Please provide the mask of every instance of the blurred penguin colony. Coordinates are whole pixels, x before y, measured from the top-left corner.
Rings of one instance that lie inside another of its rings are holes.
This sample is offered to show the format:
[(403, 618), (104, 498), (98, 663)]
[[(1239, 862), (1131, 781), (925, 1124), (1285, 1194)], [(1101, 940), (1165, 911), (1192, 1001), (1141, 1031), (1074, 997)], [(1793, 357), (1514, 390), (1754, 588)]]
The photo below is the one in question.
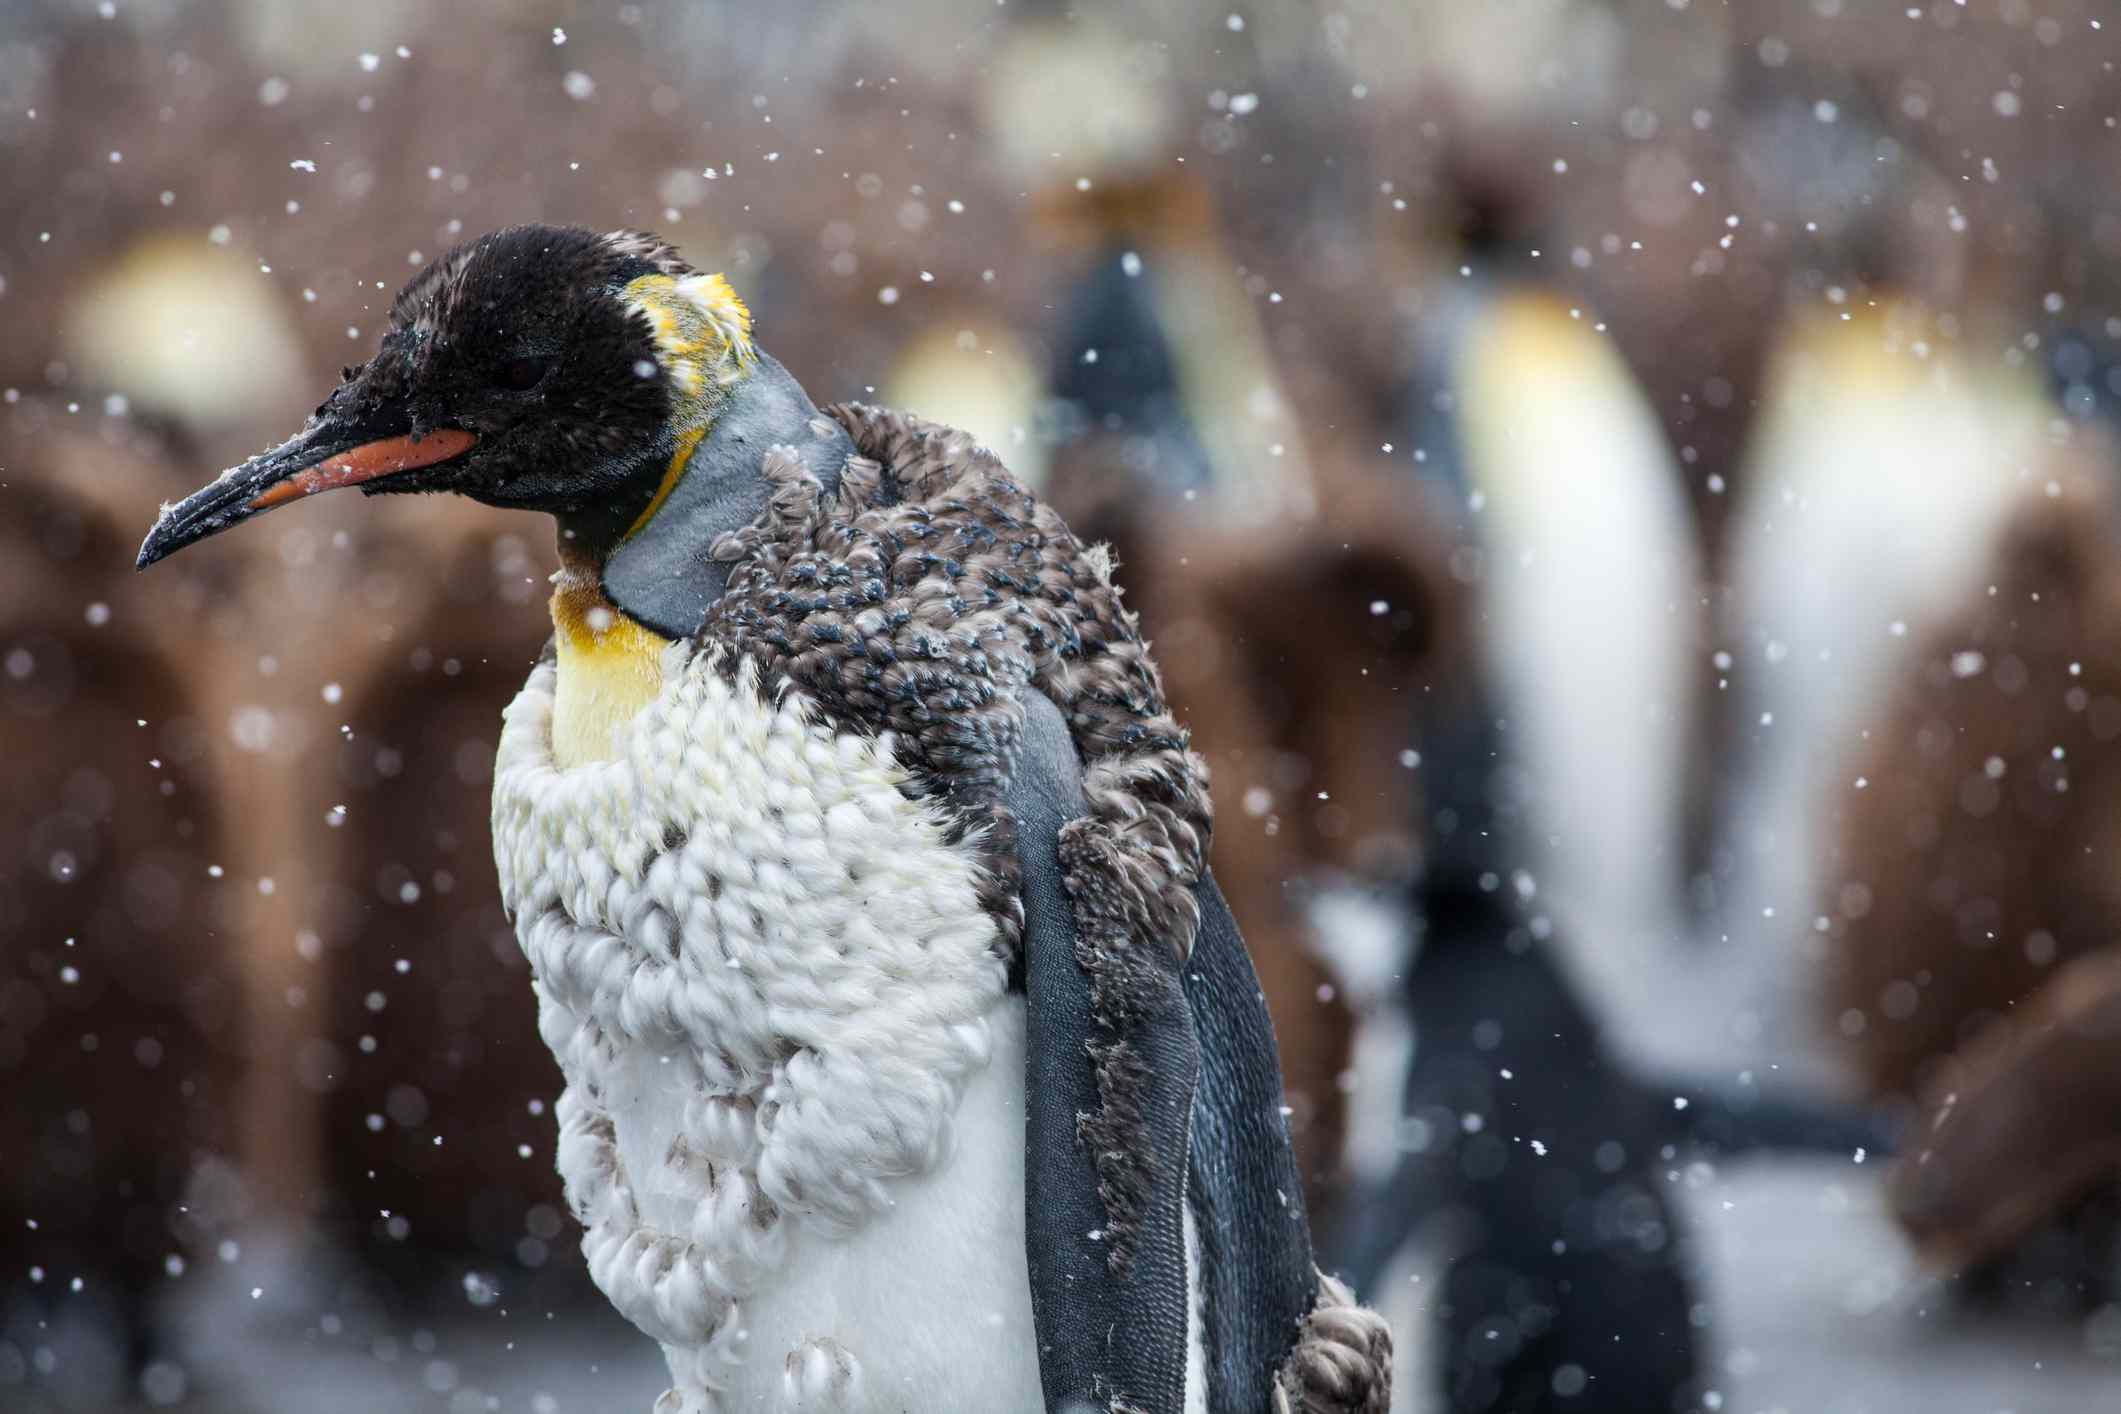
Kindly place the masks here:
[(524, 219), (655, 227), (736, 285), (781, 359), (820, 397), (876, 400), (971, 429), (1117, 560), (1216, 789), (1215, 861), (1276, 1015), (1293, 1129), (1336, 1265), (1401, 1325), (1405, 1409), (1732, 1409), (1762, 1358), (1735, 1359), (1720, 1307), (1744, 1245), (1718, 1232), (1730, 1170), (1809, 1157), (1808, 1182), (1900, 1234), (1831, 1315), (1873, 1332), (2003, 1309), (2106, 1361), (2121, 1356), (2121, 460), (2121, 19), (2093, 0), (1587, 0), (1473, 4), (784, 6), (28, 3), (0, 25), (0, 1081), (0, 1405), (89, 1409), (240, 1385), (182, 1312), (257, 1285), (295, 1330), (443, 1287), (536, 1312), (567, 1309), (587, 1287), (553, 1170), (553, 1068), (494, 884), (485, 818), (499, 712), (539, 649), (550, 532), (453, 502), (319, 503), (136, 581), (131, 546), (157, 505), (260, 446), (374, 336), (392, 289), (458, 238)]

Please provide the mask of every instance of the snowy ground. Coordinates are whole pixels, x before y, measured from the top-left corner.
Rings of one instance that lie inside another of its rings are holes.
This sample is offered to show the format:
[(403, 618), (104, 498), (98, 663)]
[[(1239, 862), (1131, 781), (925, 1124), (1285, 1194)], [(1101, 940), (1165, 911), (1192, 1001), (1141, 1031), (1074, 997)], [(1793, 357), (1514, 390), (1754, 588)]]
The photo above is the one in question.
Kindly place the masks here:
[[(1842, 1163), (1779, 1162), (1738, 1167), (1689, 1189), (1686, 1201), (1713, 1308), (1713, 1371), (1723, 1414), (2080, 1414), (2121, 1403), (2121, 1319), (2068, 1328), (1971, 1321), (1949, 1314), (1939, 1286), (1919, 1273), (1878, 1209), (1873, 1171)], [(415, 1309), (382, 1310), (346, 1296), (342, 1281), (314, 1282), (310, 1298), (254, 1301), (242, 1283), (262, 1274), (254, 1267), (193, 1308), (183, 1409), (208, 1414), (257, 1414), (296, 1407), (306, 1414), (646, 1414), (666, 1383), (658, 1351), (592, 1299), (546, 1312), (511, 1308), (506, 1290), (484, 1307), (445, 1287)], [(61, 1405), (34, 1394), (21, 1404), (21, 1388), (0, 1391), (0, 1405), (29, 1414), (113, 1410), (107, 1403)], [(1428, 1414), (1428, 1382), (1417, 1374), (1402, 1389), (1397, 1410)], [(1417, 1320), (1399, 1333), (1409, 1375), (1426, 1354)], [(161, 1406), (142, 1397), (112, 1414), (142, 1414)]]
[[(1704, 1294), (1714, 1310), (1709, 1361), (1720, 1414), (2076, 1414), (2121, 1406), (2121, 1337), (2102, 1341), (2103, 1356), (2083, 1332), (2121, 1330), (2121, 1320), (2070, 1328), (1966, 1319), (1952, 1314), (1939, 1284), (1920, 1273), (1879, 1207), (1874, 1172), (1843, 1163), (1781, 1161), (1740, 1166), (1686, 1191), (1693, 1240), (1705, 1268)], [(1402, 1267), (1392, 1278), (1402, 1295), (1390, 1310), (1401, 1355), (1394, 1414), (1431, 1414), (1435, 1409), (1421, 1304), (1414, 1295), (1438, 1275)]]
[(416, 1414), (645, 1414), (669, 1383), (660, 1351), (613, 1314), (581, 1309), (548, 1321), (540, 1314), (464, 1312), (393, 1319), (358, 1338), (327, 1337), (316, 1327), (257, 1332), (228, 1353), (238, 1358), (203, 1375), (197, 1396), (179, 1407), (223, 1414), (255, 1414), (298, 1407), (304, 1414), (366, 1414), (385, 1409)]
[(169, 1408), (200, 1414), (256, 1414), (295, 1409), (307, 1414), (644, 1414), (669, 1384), (660, 1351), (607, 1307), (579, 1269), (469, 1278), (461, 1266), (438, 1266), (425, 1296), (411, 1297), (323, 1250), (278, 1250), (269, 1238), (251, 1238), (237, 1261), (188, 1278), (167, 1310), (165, 1361), (149, 1368), (131, 1402), (113, 1404), (108, 1389), (109, 1351), (96, 1349), (95, 1332), (63, 1327), (42, 1332), (43, 1358), (26, 1351), (48, 1374), (13, 1383), (0, 1368), (0, 1409), (9, 1414), (141, 1414)]
[(1849, 1166), (1783, 1162), (1734, 1170), (1722, 1183), (1692, 1196), (1695, 1232), (1709, 1260), (1709, 1285), (1719, 1316), (1719, 1370), (1735, 1414), (1901, 1414), (2080, 1414), (2121, 1404), (2121, 1348), (2108, 1341), (2097, 1354), (2083, 1332), (2112, 1325), (2097, 1318), (2087, 1327), (1976, 1322), (1954, 1315), (1939, 1284), (1918, 1272), (1881, 1211), (1873, 1182), (1851, 1179)]

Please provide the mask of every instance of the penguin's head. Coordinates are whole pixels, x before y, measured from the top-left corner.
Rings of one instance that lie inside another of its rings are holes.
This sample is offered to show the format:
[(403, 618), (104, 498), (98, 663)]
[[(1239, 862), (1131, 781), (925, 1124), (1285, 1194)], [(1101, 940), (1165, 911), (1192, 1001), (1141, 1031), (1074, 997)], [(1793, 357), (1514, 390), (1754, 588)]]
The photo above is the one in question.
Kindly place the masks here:
[(296, 436), (236, 467), (163, 513), (139, 550), (140, 568), (266, 510), (320, 491), (356, 485), (365, 493), (450, 491), (496, 506), (548, 511), (592, 554), (610, 548), (652, 513), (690, 449), (721, 414), (757, 363), (747, 310), (720, 276), (695, 273), (665, 242), (645, 233), (524, 225), (470, 240), (419, 273), (396, 297), (374, 358), (352, 368)]

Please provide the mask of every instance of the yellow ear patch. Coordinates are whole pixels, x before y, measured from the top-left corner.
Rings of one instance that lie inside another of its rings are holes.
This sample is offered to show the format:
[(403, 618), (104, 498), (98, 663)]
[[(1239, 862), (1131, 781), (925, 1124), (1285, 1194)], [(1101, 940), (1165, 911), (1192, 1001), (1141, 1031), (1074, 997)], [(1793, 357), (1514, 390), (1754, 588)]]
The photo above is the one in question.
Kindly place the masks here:
[(660, 362), (685, 401), (710, 400), (713, 389), (738, 382), (756, 361), (749, 310), (720, 274), (690, 275), (680, 278), (656, 274), (640, 276), (621, 289), (622, 300), (648, 317), (656, 342)]
[(676, 282), (677, 293), (700, 309), (720, 340), (736, 359), (747, 364), (756, 356), (751, 339), (752, 321), (748, 308), (721, 273), (691, 275)]
[(669, 425), (675, 447), (657, 492), (625, 534), (630, 539), (658, 512), (682, 475), (734, 384), (747, 375), (756, 362), (748, 309), (720, 274), (690, 275), (680, 278), (655, 273), (633, 279), (620, 291), (624, 303), (647, 318), (656, 347), (657, 359), (676, 395)]

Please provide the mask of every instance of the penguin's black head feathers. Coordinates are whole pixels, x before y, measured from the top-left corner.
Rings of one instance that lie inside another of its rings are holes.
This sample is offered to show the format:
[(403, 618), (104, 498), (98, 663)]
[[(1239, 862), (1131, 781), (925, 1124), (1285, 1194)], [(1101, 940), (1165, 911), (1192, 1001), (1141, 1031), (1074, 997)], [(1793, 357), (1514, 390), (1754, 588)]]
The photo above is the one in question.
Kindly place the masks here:
[(320, 490), (357, 484), (365, 493), (451, 491), (492, 504), (592, 519), (601, 511), (622, 526), (653, 496), (658, 474), (681, 430), (705, 425), (753, 363), (748, 313), (720, 277), (699, 275), (666, 243), (648, 233), (527, 225), (497, 231), (459, 246), (415, 276), (393, 300), (387, 328), (372, 359), (350, 368), (298, 436), (234, 469), (164, 513), (140, 550), (141, 567), (262, 511)]

